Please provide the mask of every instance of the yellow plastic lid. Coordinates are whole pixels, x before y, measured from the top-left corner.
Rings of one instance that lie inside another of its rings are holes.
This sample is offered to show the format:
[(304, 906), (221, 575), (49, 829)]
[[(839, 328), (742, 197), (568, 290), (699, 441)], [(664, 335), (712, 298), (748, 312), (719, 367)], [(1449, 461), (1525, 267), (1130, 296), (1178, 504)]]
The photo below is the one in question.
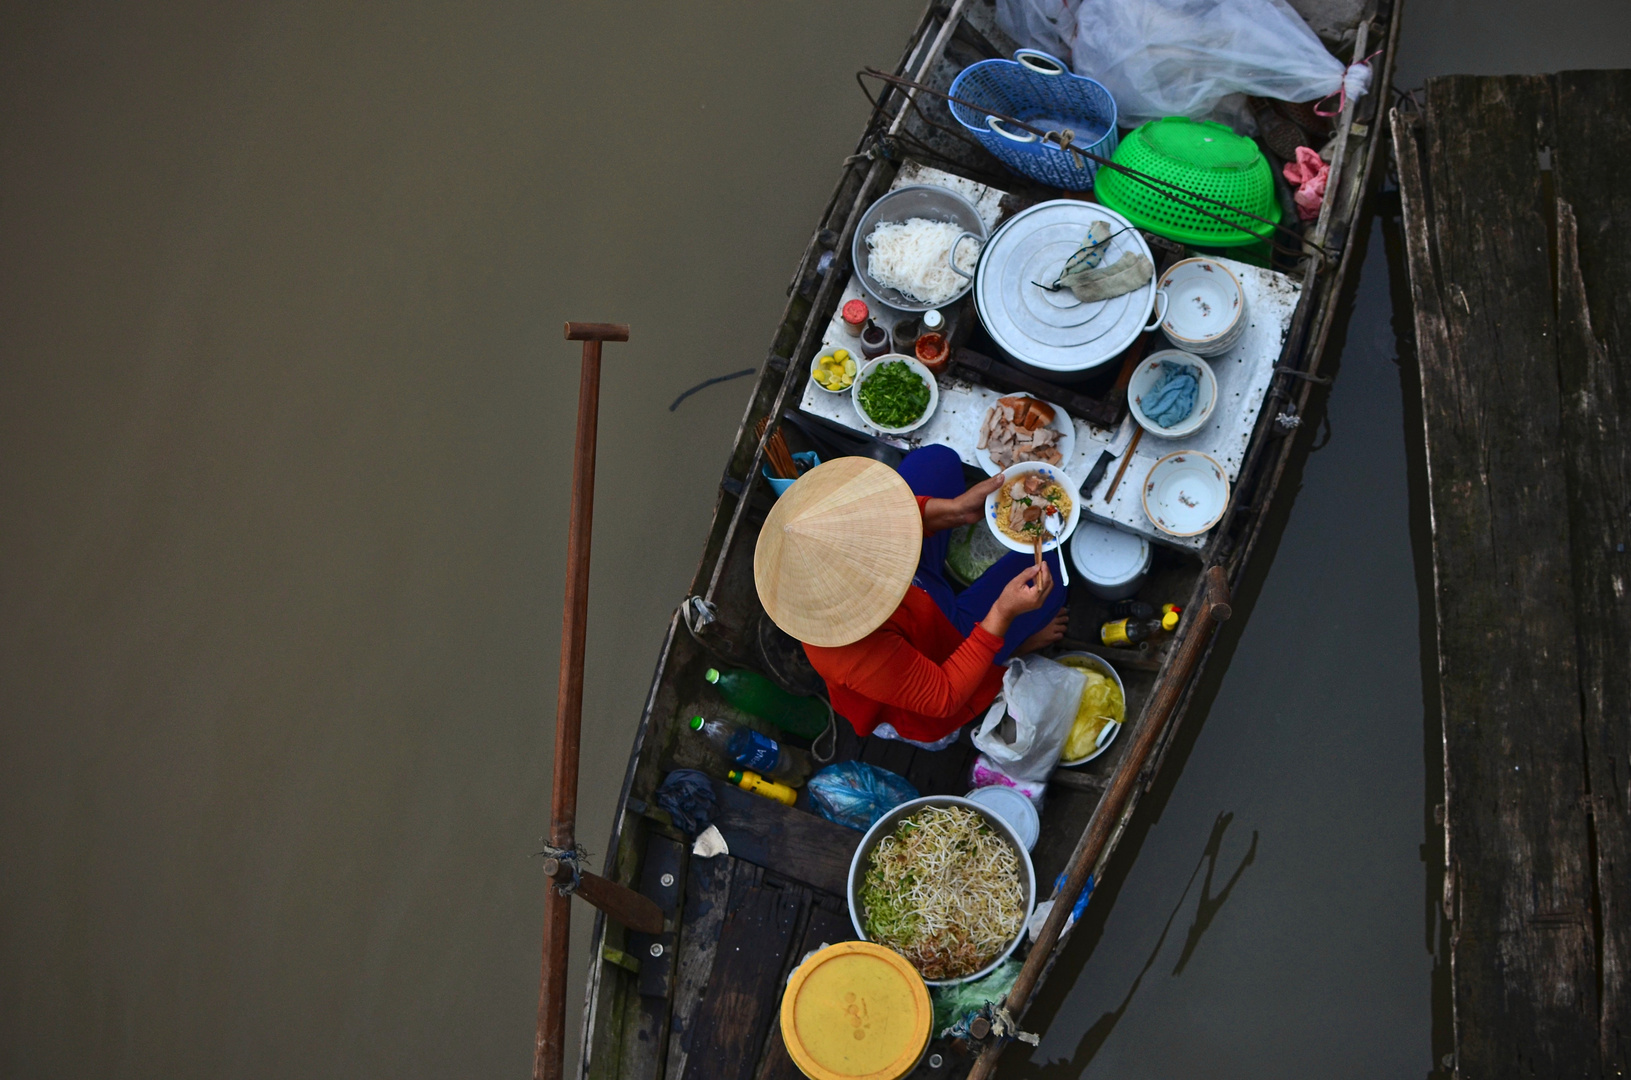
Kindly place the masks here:
[(789, 1056), (810, 1080), (897, 1080), (914, 1070), (929, 1042), (933, 1010), (925, 982), (909, 962), (893, 951), (870, 942), (850, 941), (824, 948), (804, 962), (791, 976), (781, 1005), (781, 1028)]

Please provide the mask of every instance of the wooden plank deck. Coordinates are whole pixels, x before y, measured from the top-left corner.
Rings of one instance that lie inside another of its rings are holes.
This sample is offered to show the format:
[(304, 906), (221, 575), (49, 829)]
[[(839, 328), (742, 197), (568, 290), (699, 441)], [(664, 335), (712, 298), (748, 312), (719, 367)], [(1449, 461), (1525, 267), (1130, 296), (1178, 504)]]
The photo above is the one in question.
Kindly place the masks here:
[(1446, 915), (1450, 922), (1456, 1065), (1458, 1076), (1622, 1076), (1631, 1057), (1631, 1013), (1625, 981), (1631, 938), (1631, 553), (1631, 274), (1631, 71), (1430, 79), (1423, 114), (1391, 117), (1406, 225), (1428, 463), (1445, 765)]

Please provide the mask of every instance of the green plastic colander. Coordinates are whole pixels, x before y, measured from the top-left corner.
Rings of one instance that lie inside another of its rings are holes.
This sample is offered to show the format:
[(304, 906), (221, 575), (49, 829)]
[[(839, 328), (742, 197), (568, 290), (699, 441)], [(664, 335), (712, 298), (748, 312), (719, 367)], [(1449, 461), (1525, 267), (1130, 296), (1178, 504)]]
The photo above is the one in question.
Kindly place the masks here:
[[(1278, 223), (1282, 217), (1268, 162), (1252, 139), (1238, 135), (1222, 124), (1173, 116), (1145, 123), (1124, 138), (1110, 160), (1120, 165)], [(1178, 197), (1251, 230), (1246, 232), (1171, 200), (1141, 181), (1106, 167), (1097, 174), (1095, 193), (1099, 201), (1141, 227), (1168, 238), (1191, 245), (1220, 248), (1241, 247), (1259, 242), (1272, 231), (1272, 226), (1200, 200)]]

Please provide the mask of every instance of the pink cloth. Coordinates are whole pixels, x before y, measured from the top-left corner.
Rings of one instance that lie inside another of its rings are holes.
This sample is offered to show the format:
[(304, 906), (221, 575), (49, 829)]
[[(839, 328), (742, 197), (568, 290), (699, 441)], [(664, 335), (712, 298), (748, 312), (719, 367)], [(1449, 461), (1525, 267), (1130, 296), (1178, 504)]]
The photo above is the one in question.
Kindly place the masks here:
[(1283, 175), (1288, 182), (1298, 186), (1293, 197), (1300, 218), (1305, 221), (1317, 219), (1325, 195), (1330, 166), (1322, 160), (1317, 152), (1307, 147), (1298, 147), (1296, 151), (1297, 160), (1284, 166)]

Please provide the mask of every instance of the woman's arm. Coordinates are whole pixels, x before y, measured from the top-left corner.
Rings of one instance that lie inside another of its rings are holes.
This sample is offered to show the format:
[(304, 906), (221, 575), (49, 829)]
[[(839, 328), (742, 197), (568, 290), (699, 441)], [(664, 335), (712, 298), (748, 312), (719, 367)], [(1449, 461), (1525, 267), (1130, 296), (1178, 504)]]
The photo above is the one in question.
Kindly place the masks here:
[(943, 664), (936, 664), (902, 637), (888, 632), (865, 639), (866, 651), (862, 660), (851, 669), (844, 681), (847, 688), (871, 700), (941, 720), (954, 714), (968, 702), (983, 680), (1003, 642), (978, 625)]
[(921, 500), (925, 536), (962, 525), (980, 521), (983, 515), (986, 496), (1000, 487), (1005, 479), (999, 474), (975, 485), (955, 499), (943, 499), (929, 498)]
[(875, 634), (862, 641), (863, 648), (844, 682), (849, 689), (872, 700), (934, 718), (947, 718), (964, 706), (980, 684), (1002, 646), (1004, 637), (1014, 617), (1040, 607), (1054, 584), (1046, 564), (1028, 567), (1012, 579), (992, 605), (989, 613), (944, 663), (936, 664), (904, 638), (893, 632)]

